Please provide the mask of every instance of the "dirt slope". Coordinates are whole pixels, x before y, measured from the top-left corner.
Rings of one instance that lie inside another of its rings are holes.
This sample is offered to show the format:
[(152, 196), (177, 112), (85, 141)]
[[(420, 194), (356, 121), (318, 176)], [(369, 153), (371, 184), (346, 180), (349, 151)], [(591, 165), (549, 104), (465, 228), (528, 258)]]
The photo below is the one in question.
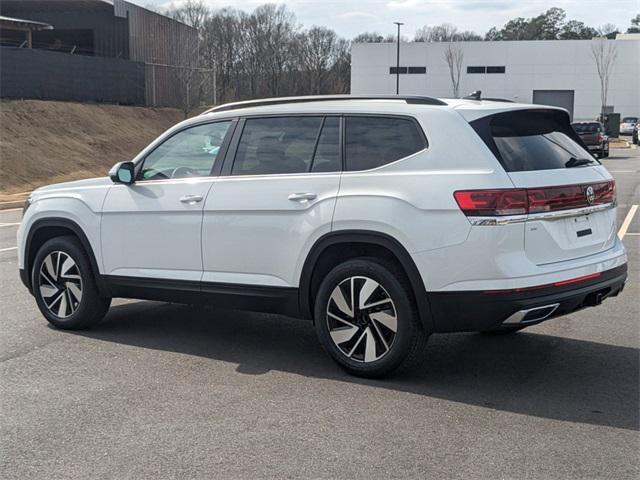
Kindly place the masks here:
[(0, 201), (14, 200), (21, 196), (15, 194), (31, 190), (42, 185), (63, 181), (105, 175), (110, 167), (118, 161), (130, 159), (155, 137), (174, 124), (183, 119), (183, 113), (174, 109), (156, 109), (137, 107), (29, 100), (0, 102)]

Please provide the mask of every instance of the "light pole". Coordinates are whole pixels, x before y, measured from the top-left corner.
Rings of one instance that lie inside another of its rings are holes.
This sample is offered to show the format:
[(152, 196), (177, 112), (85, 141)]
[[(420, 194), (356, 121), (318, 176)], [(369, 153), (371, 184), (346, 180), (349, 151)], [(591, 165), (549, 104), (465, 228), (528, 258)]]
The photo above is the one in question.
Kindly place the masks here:
[(396, 75), (396, 95), (400, 94), (399, 93), (399, 90), (400, 60), (399, 61), (400, 55), (400, 29), (401, 25), (405, 25), (403, 23), (399, 22), (392, 22), (397, 25), (397, 52)]

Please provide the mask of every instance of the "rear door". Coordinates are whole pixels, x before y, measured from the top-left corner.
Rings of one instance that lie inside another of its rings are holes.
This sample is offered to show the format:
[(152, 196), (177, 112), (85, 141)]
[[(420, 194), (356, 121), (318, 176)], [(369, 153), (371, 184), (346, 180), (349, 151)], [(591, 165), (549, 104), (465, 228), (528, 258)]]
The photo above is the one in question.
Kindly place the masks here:
[(317, 239), (330, 231), (342, 169), (342, 155), (340, 147), (341, 117), (335, 116), (311, 115), (307, 116), (279, 116), (246, 118), (240, 121), (221, 175), (216, 181), (204, 205), (203, 238), (203, 289), (212, 284), (240, 284), (248, 286), (296, 287), (303, 260)]
[(599, 253), (613, 247), (616, 233), (615, 192), (612, 178), (603, 166), (589, 154), (570, 125), (568, 115), (560, 110), (535, 109), (502, 112), (475, 120), (471, 124), (491, 149), (509, 175), (515, 187), (528, 190), (530, 212), (525, 227), (525, 250), (528, 257), (537, 264), (541, 265), (575, 259)]

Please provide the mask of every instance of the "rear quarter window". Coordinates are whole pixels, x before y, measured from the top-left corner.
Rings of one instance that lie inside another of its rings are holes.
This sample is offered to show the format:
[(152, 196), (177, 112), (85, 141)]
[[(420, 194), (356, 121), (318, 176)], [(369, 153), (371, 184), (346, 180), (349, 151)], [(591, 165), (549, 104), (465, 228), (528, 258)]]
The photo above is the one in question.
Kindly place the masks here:
[(558, 110), (536, 109), (504, 112), (480, 118), (470, 123), (472, 127), (494, 154), (503, 167), (508, 172), (546, 170), (567, 168), (573, 165), (571, 159), (582, 160), (590, 160), (595, 165), (599, 163), (586, 149), (582, 141), (570, 125), (568, 114)]
[(426, 139), (417, 122), (409, 118), (391, 117), (347, 116), (345, 120), (345, 146), (346, 170), (351, 171), (367, 170), (382, 166), (413, 154), (427, 147)]

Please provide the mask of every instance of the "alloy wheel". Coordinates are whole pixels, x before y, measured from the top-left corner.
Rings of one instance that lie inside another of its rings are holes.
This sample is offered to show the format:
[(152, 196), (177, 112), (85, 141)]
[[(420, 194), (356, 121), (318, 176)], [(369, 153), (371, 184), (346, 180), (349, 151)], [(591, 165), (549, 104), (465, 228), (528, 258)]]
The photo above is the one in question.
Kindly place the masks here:
[(385, 289), (376, 280), (363, 276), (354, 276), (341, 281), (334, 289), (329, 298), (326, 311), (326, 320), (329, 334), (333, 342), (340, 351), (350, 359), (359, 362), (368, 363), (378, 360), (388, 354), (396, 337), (398, 325), (396, 309), (393, 301)]
[(54, 251), (47, 255), (41, 265), (38, 278), (39, 284), (39, 291), (46, 308), (55, 316), (62, 319), (67, 318), (73, 314), (78, 308), (82, 299), (82, 280), (78, 266), (72, 258), (67, 254), (61, 251)]

